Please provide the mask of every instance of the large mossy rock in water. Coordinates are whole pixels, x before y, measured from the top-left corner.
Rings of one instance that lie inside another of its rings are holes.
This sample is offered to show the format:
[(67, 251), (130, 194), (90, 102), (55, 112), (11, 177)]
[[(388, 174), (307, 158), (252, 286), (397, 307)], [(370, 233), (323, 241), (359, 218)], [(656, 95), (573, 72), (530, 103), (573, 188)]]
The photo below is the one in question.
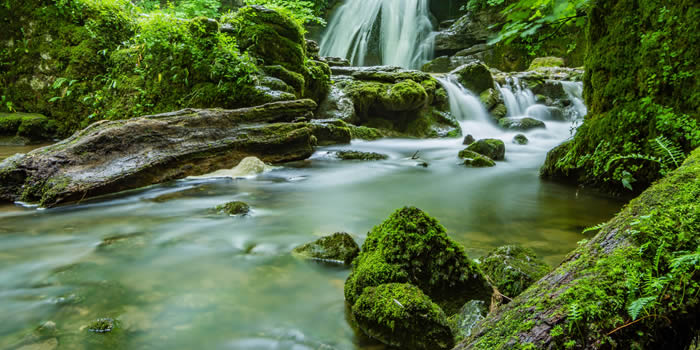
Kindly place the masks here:
[(458, 81), (466, 88), (478, 96), (486, 90), (496, 88), (495, 83), (489, 68), (484, 64), (478, 61), (474, 61), (459, 67), (450, 73), (457, 76)]
[(635, 178), (634, 191), (641, 191), (661, 176), (657, 163), (642, 161), (629, 155), (664, 157), (663, 153), (655, 152), (658, 144), (654, 139), (663, 136), (687, 154), (700, 145), (700, 80), (697, 73), (697, 49), (700, 45), (700, 14), (696, 1), (684, 0), (669, 2), (657, 0), (612, 0), (594, 2), (587, 12), (588, 23), (586, 31), (588, 51), (585, 62), (584, 89), (588, 114), (565, 152), (551, 152), (547, 161), (548, 166), (542, 169), (542, 177), (585, 184), (613, 193), (630, 193), (624, 187), (622, 178)]
[(417, 287), (410, 284), (389, 283), (373, 287), (366, 288), (352, 307), (352, 316), (362, 331), (369, 336), (389, 345), (402, 349), (413, 350), (426, 350), (449, 349), (454, 345), (454, 339), (445, 314), (441, 308), (436, 304)]
[(490, 279), (499, 292), (510, 298), (514, 298), (546, 274), (550, 270), (549, 266), (536, 256), (536, 254), (530, 249), (515, 245), (509, 245), (500, 247), (489, 253), (481, 259), (480, 266), (482, 270)]
[(328, 236), (323, 237), (313, 242), (296, 247), (292, 251), (295, 255), (309, 259), (327, 262), (339, 262), (346, 265), (350, 265), (354, 258), (359, 254), (360, 250), (359, 246), (349, 234), (344, 232), (338, 232)]
[(494, 160), (504, 160), (505, 152), (505, 144), (502, 140), (496, 139), (481, 139), (469, 145), (466, 150), (475, 152), (482, 155), (486, 156)]
[(345, 298), (353, 306), (365, 289), (387, 283), (409, 283), (418, 287), (449, 315), (454, 313), (468, 300), (479, 299), (490, 305), (492, 289), (480, 272), (476, 264), (468, 258), (461, 246), (448, 237), (444, 227), (436, 220), (416, 207), (405, 207), (393, 213), (389, 218), (369, 232), (361, 253), (353, 263), (353, 270), (345, 284)]
[(335, 83), (332, 89), (332, 94), (321, 105), (318, 118), (342, 117), (346, 121), (356, 125), (379, 129), (385, 136), (426, 138), (433, 137), (460, 136), (461, 132), (459, 124), (449, 112), (449, 106), (446, 92), (433, 77), (426, 73), (389, 66), (377, 67), (332, 67)]
[[(187, 109), (181, 111), (120, 121), (104, 121), (96, 123), (60, 143), (8, 158), (0, 164), (0, 200), (35, 202), (47, 207), (194, 175), (206, 174), (219, 169), (230, 169), (247, 156), (255, 156), (266, 162), (280, 162), (304, 159), (312, 154), (312, 129), (308, 123), (288, 123), (312, 112), (317, 106), (312, 100), (296, 100), (234, 110), (203, 110)], [(288, 122), (270, 124), (268, 122)]]

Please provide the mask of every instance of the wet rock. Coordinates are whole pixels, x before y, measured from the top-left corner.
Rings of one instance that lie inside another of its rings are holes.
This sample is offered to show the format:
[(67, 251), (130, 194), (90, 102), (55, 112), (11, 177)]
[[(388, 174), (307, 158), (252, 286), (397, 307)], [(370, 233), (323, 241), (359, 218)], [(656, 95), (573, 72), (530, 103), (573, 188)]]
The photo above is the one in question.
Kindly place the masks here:
[(348, 233), (338, 232), (329, 236), (323, 237), (313, 242), (294, 248), (292, 251), (295, 255), (310, 259), (332, 262), (340, 262), (348, 266), (359, 253), (360, 249), (358, 245)]
[(388, 155), (372, 152), (350, 151), (336, 151), (335, 154), (339, 159), (344, 160), (384, 160), (388, 159)]
[(500, 247), (486, 255), (482, 260), (480, 267), (484, 273), (489, 276), (495, 287), (503, 294), (510, 298), (514, 298), (543, 276), (550, 270), (549, 266), (536, 256), (534, 252), (530, 249), (514, 245)]
[(453, 329), (457, 339), (462, 339), (471, 336), (472, 330), (480, 320), (484, 319), (488, 312), (486, 306), (482, 300), (473, 300), (466, 303), (459, 311), (459, 312), (449, 318), (449, 321)]
[(349, 125), (341, 120), (331, 119), (324, 120), (313, 120), (311, 124), (314, 136), (316, 137), (316, 145), (321, 146), (344, 144), (349, 144), (352, 138), (350, 125)]
[(320, 57), (321, 61), (326, 63), (328, 66), (333, 67), (347, 67), (351, 66), (351, 65), (350, 61), (344, 58), (338, 57)]
[(492, 34), (491, 25), (498, 22), (497, 19), (501, 16), (495, 11), (478, 11), (471, 12), (463, 16), (459, 19), (446, 30), (439, 32), (435, 38), (435, 49), (437, 53), (441, 55), (448, 54), (453, 54), (461, 50), (480, 44), (485, 44)]
[(450, 73), (456, 75), (460, 83), (466, 88), (478, 96), (487, 89), (495, 88), (495, 84), (489, 68), (481, 62), (474, 61), (457, 68)]
[(508, 112), (507, 111), (507, 107), (502, 103), (497, 105), (490, 111), (490, 113), (493, 119), (498, 121), (506, 116)]
[(88, 331), (96, 333), (107, 333), (112, 331), (115, 327), (115, 323), (113, 319), (109, 318), (101, 318), (89, 323), (86, 327)]
[(455, 343), (444, 311), (418, 288), (410, 284), (389, 283), (365, 289), (352, 308), (352, 314), (361, 330), (370, 337), (397, 348), (414, 350), (450, 349)]
[(279, 162), (305, 159), (314, 152), (311, 144), (312, 128), (306, 123), (287, 123), (267, 124), (273, 122), (286, 122), (309, 115), (317, 106), (311, 99), (270, 103), (261, 106), (232, 110), (210, 109), (190, 109), (127, 120), (97, 122), (59, 143), (9, 158), (0, 163), (0, 199), (12, 201), (37, 202), (43, 206), (48, 207), (194, 175), (206, 174), (216, 170), (232, 168), (245, 157), (253, 155), (266, 162)]
[(332, 85), (329, 93), (326, 97), (320, 104), (315, 116), (322, 119), (338, 119), (346, 121), (351, 121), (356, 119), (355, 108), (353, 101), (337, 84)]
[(475, 142), (476, 141), (474, 137), (470, 134), (468, 134), (468, 135), (464, 137), (462, 145), (469, 145)]
[(464, 165), (472, 167), (492, 167), (497, 164), (490, 158), (481, 154), (468, 150), (463, 150), (457, 155), (464, 160)]
[(544, 95), (550, 98), (555, 100), (560, 99), (564, 99), (568, 98), (561, 81), (554, 80), (548, 79), (543, 80), (526, 80), (534, 94)]
[(306, 51), (308, 56), (312, 59), (318, 60), (319, 58), (320, 47), (318, 43), (313, 40), (307, 39), (305, 40), (306, 46)]
[(472, 151), (488, 157), (494, 160), (503, 160), (505, 155), (505, 146), (504, 142), (498, 139), (481, 139), (468, 146), (466, 150)]
[(489, 88), (480, 94), (480, 99), (488, 111), (492, 110), (498, 105), (504, 103), (503, 98), (501, 94), (497, 89), (493, 88)]
[(529, 143), (529, 141), (527, 137), (523, 134), (516, 134), (513, 139), (513, 143), (521, 145), (525, 145)]
[(250, 207), (247, 203), (240, 201), (232, 201), (218, 206), (215, 208), (217, 212), (222, 212), (232, 216), (239, 215), (247, 215), (250, 211)]
[(555, 57), (538, 57), (533, 60), (528, 69), (529, 70), (536, 70), (540, 68), (547, 67), (561, 67), (565, 66), (563, 58)]
[(552, 120), (562, 121), (566, 121), (567, 119), (564, 113), (561, 108), (555, 107), (548, 107), (548, 109), (549, 115)]
[(368, 234), (361, 253), (353, 262), (353, 270), (345, 283), (344, 294), (350, 305), (354, 305), (366, 287), (374, 287), (387, 283), (409, 283), (415, 285), (444, 310), (446, 314), (453, 314), (468, 300), (481, 300), (490, 305), (492, 290), (474, 262), (469, 259), (461, 246), (448, 237), (444, 227), (421, 210), (413, 207), (405, 207), (396, 211), (380, 225), (376, 226)]
[(370, 140), (376, 140), (385, 137), (384, 133), (377, 129), (368, 127), (360, 126), (351, 126), (351, 134), (353, 139)]
[(507, 117), (499, 119), (499, 126), (506, 129), (512, 130), (516, 130), (525, 131), (538, 128), (547, 128), (543, 121), (528, 117)]

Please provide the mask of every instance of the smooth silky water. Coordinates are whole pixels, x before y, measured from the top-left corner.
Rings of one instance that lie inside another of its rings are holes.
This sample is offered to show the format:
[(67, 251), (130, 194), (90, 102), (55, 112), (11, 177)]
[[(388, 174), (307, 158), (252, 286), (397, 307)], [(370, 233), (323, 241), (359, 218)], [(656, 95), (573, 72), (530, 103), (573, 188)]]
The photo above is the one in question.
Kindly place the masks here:
[[(351, 232), (361, 244), (367, 231), (404, 205), (415, 205), (439, 219), (454, 239), (463, 244), (470, 257), (477, 258), (501, 244), (518, 243), (532, 248), (554, 266), (585, 237), (580, 230), (610, 218), (621, 203), (573, 188), (540, 180), (537, 173), (547, 151), (569, 136), (570, 122), (547, 122), (547, 129), (526, 133), (532, 142), (525, 147), (510, 143), (514, 133), (500, 131), (484, 121), (463, 121), (463, 129), (477, 138), (498, 137), (507, 143), (506, 159), (493, 168), (464, 168), (455, 156), (462, 148), (461, 139), (356, 141), (350, 146), (321, 148), (311, 159), (279, 167), (258, 176), (241, 179), (197, 179), (177, 181), (66, 207), (44, 210), (7, 205), (0, 209), (0, 350), (15, 344), (46, 320), (57, 323), (59, 349), (92, 349), (96, 343), (110, 349), (318, 349), (323, 343), (338, 349), (357, 349), (375, 345), (357, 337), (344, 316), (343, 283), (349, 271), (298, 260), (289, 254), (293, 247), (337, 231)], [(327, 152), (339, 148), (390, 154), (387, 161), (361, 162), (336, 160)], [(254, 208), (250, 216), (231, 217), (214, 213), (211, 208), (231, 200), (243, 200)], [(118, 319), (122, 333), (92, 334), (83, 328), (89, 321), (103, 317)], [(417, 152), (420, 159), (430, 164), (426, 169), (410, 158)]]

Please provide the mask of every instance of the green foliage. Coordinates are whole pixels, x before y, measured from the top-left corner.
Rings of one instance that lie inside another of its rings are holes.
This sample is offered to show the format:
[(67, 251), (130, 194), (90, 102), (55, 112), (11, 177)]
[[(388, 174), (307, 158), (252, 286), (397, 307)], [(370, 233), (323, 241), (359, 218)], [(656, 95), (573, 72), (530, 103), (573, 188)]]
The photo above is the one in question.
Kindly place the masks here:
[(327, 0), (316, 0), (312, 1), (304, 0), (245, 0), (246, 5), (260, 5), (283, 12), (291, 17), (302, 25), (309, 24), (318, 24), (325, 25), (326, 23), (324, 19), (320, 17), (327, 4)]

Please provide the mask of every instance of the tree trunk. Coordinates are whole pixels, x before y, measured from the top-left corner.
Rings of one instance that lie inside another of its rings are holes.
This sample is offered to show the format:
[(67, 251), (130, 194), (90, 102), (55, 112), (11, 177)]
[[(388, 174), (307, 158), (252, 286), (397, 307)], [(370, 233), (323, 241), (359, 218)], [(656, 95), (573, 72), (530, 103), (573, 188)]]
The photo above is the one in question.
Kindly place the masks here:
[(631, 202), (590, 240), (580, 242), (578, 249), (571, 253), (560, 266), (547, 275), (510, 303), (497, 309), (481, 322), (471, 337), (458, 344), (454, 349), (597, 349), (601, 348), (640, 349), (684, 349), (691, 345), (699, 325), (700, 256), (700, 149), (696, 149), (683, 165), (655, 184)]

